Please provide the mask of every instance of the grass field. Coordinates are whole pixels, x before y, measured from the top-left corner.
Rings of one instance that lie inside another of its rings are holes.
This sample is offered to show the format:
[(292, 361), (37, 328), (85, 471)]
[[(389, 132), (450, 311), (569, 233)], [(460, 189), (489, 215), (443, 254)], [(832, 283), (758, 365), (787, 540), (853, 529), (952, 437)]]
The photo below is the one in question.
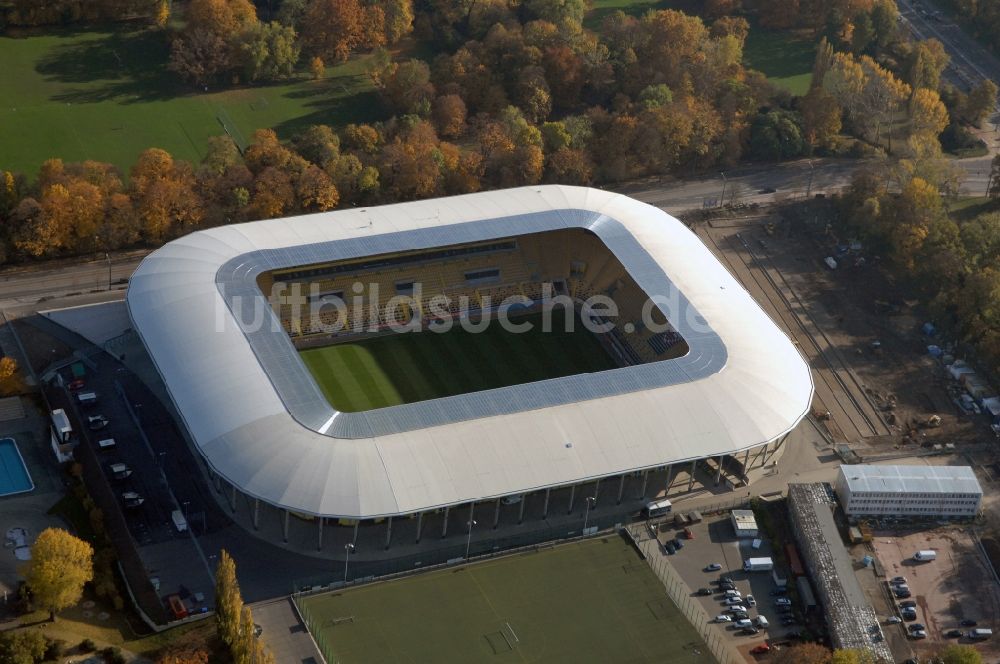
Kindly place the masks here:
[(812, 68), (815, 58), (816, 43), (812, 39), (799, 38), (787, 32), (768, 31), (752, 24), (744, 49), (744, 60), (746, 65), (765, 74), (772, 83), (796, 95), (804, 95), (809, 89)]
[(272, 127), (284, 138), (313, 123), (338, 124), (379, 119), (372, 86), (364, 71), (368, 58), (357, 58), (327, 71), (327, 77), (319, 82), (302, 78), (276, 85), (194, 93), (165, 68), (168, 52), (162, 36), (154, 31), (123, 28), (65, 30), (25, 33), (26, 37), (0, 36), (0, 169), (13, 169), (32, 177), (46, 158), (59, 157), (71, 162), (89, 159), (110, 162), (127, 172), (141, 150), (151, 147), (164, 148), (176, 157), (198, 163), (204, 155), (207, 137), (224, 133), (220, 120), (228, 124), (238, 140), (246, 142), (257, 128)]
[(671, 601), (646, 563), (618, 535), (475, 564), (298, 600), (306, 621), (329, 662), (432, 662), (437, 663), (506, 662), (668, 662), (678, 664), (714, 661), (704, 643)]
[(479, 333), (471, 333), (456, 325), (447, 333), (431, 332), (396, 334), (301, 351), (301, 356), (332, 406), (343, 412), (354, 412), (582, 373), (614, 368), (615, 364), (596, 338), (577, 321), (572, 333), (565, 332), (563, 314), (558, 310), (553, 313), (553, 332), (542, 332), (541, 314), (532, 314), (516, 320), (532, 323), (532, 331), (513, 335), (495, 322)]

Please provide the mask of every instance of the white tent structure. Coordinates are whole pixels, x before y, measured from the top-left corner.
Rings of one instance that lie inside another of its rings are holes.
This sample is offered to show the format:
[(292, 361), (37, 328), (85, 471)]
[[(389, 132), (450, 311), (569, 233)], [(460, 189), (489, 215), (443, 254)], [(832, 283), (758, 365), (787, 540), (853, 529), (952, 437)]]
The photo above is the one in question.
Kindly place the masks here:
[[(219, 227), (179, 238), (148, 256), (132, 276), (127, 296), (128, 312), (200, 454), (213, 472), (245, 495), (287, 511), (334, 518), (368, 519), (407, 514), (625, 474), (701, 458), (739, 453), (779, 440), (807, 414), (813, 393), (811, 371), (795, 347), (743, 288), (687, 227), (660, 210), (619, 194), (587, 188), (541, 186)], [(241, 297), (261, 316), (273, 315), (254, 279), (264, 271), (298, 265), (573, 227), (587, 228), (599, 236), (646, 293), (667, 296), (671, 303), (661, 309), (692, 350), (682, 358), (358, 413), (338, 413), (323, 398), (280, 325), (247, 330), (233, 315)]]

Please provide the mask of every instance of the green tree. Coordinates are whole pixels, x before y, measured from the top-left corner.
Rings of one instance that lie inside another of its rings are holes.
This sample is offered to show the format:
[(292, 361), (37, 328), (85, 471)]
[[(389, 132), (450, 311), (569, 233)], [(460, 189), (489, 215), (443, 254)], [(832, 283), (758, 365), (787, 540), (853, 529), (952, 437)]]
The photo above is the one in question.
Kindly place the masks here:
[(751, 152), (756, 158), (768, 160), (785, 159), (801, 155), (805, 146), (798, 117), (791, 112), (780, 110), (757, 115), (751, 126), (751, 135), (750, 142)]
[(327, 163), (338, 158), (340, 151), (340, 140), (336, 133), (327, 125), (312, 125), (305, 130), (295, 135), (291, 142), (293, 149), (304, 158), (313, 164), (325, 168)]
[(35, 603), (50, 612), (50, 619), (54, 621), (56, 613), (79, 602), (83, 592), (83, 586), (93, 578), (93, 547), (60, 528), (47, 528), (41, 532), (31, 548), (31, 558), (24, 571), (27, 584), (31, 590)]
[(243, 32), (236, 41), (236, 46), (246, 79), (250, 81), (269, 80), (288, 77), (293, 73), (300, 55), (300, 51), (295, 30), (276, 21), (266, 23), (259, 23)]
[(35, 664), (45, 659), (47, 644), (45, 636), (38, 630), (26, 629), (0, 634), (0, 664)]
[(390, 45), (394, 44), (413, 30), (414, 12), (412, 0), (381, 0), (380, 4), (385, 14), (385, 42)]
[(998, 87), (994, 82), (988, 79), (984, 79), (969, 92), (962, 110), (963, 119), (970, 124), (978, 126), (989, 117), (990, 113), (996, 108)]
[(982, 664), (982, 657), (978, 650), (971, 646), (954, 644), (947, 647), (938, 654), (941, 664)]
[(648, 86), (641, 91), (639, 95), (639, 102), (647, 109), (658, 108), (670, 104), (673, 100), (673, 96), (672, 92), (668, 86), (664, 84), (656, 84)]
[(536, 17), (554, 24), (558, 24), (567, 21), (577, 24), (581, 24), (587, 9), (586, 0), (527, 0), (526, 7)]

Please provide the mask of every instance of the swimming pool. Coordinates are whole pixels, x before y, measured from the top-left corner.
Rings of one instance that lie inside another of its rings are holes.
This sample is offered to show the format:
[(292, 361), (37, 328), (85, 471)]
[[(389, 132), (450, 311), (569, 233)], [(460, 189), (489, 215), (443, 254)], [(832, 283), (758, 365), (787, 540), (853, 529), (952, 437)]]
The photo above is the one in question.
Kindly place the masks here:
[(2, 438), (0, 442), (0, 497), (32, 491), (34, 486), (23, 459), (15, 441), (11, 438)]

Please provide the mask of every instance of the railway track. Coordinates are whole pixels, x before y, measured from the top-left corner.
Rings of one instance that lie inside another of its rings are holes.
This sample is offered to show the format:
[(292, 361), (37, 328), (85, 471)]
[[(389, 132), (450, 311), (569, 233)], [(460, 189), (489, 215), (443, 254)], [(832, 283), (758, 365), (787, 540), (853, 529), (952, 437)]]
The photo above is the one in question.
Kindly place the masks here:
[(890, 430), (877, 409), (868, 398), (863, 387), (839, 355), (831, 342), (777, 268), (766, 266), (763, 258), (755, 254), (746, 239), (740, 234), (727, 236), (728, 241), (736, 245), (733, 252), (724, 252), (710, 233), (705, 233), (709, 243), (730, 271), (758, 300), (798, 343), (814, 370), (817, 399), (833, 418), (833, 423), (844, 439), (851, 440), (889, 434)]

